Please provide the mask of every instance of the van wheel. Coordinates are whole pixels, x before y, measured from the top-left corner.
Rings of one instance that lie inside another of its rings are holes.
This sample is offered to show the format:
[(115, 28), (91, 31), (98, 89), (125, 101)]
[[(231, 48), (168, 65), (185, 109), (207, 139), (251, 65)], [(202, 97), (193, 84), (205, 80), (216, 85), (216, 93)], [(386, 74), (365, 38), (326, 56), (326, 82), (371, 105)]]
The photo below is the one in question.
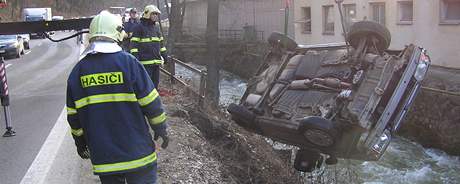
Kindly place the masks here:
[(297, 152), (294, 163), (294, 168), (299, 171), (304, 172), (311, 172), (315, 170), (316, 169), (320, 168), (323, 163), (323, 157), (316, 151), (305, 149), (301, 149)]
[(323, 148), (332, 148), (336, 143), (339, 136), (340, 131), (337, 125), (333, 122), (318, 116), (312, 116), (304, 119), (300, 121), (299, 131), (306, 139), (310, 143), (318, 147)]
[(353, 24), (350, 28), (348, 33), (347, 34), (347, 40), (353, 48), (357, 48), (361, 39), (365, 37), (370, 38), (374, 37), (373, 38), (377, 39), (377, 43), (376, 44), (377, 48), (380, 53), (387, 49), (388, 49), (389, 46), (391, 42), (391, 35), (389, 30), (384, 26), (376, 22), (370, 21), (361, 21)]
[(269, 36), (268, 41), (271, 45), (281, 44), (281, 47), (285, 48), (290, 51), (294, 51), (297, 48), (298, 44), (291, 38), (281, 33), (277, 32), (274, 32)]

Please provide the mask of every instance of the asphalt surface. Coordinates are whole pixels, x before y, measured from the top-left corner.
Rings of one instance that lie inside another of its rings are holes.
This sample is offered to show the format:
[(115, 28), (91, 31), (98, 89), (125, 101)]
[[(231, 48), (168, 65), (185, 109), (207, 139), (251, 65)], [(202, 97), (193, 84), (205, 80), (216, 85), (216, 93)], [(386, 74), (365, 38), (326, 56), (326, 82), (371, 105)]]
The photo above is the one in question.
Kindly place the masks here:
[[(80, 48), (75, 39), (57, 43), (44, 39), (42, 40), (30, 40), (31, 49), (27, 51), (25, 55), (18, 59), (6, 59), (8, 84), (10, 91), (12, 122), (14, 129), (18, 134), (14, 137), (6, 138), (0, 137), (0, 183), (5, 184), (16, 184), (20, 182), (30, 166), (57, 120), (65, 105), (65, 99), (66, 81), (70, 71), (77, 61)], [(5, 119), (3, 115), (3, 108), (0, 107), (0, 134), (3, 135), (5, 126)], [(57, 33), (55, 37), (62, 37), (64, 33)]]

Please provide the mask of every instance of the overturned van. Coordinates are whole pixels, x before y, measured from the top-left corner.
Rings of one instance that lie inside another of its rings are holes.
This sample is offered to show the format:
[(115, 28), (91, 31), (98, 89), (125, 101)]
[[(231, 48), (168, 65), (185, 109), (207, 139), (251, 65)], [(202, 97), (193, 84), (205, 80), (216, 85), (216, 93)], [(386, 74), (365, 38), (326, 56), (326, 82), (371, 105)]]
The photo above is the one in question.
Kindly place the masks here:
[(239, 125), (250, 131), (266, 136), (274, 140), (299, 147), (294, 164), (296, 169), (305, 172), (311, 172), (325, 161), (326, 164), (337, 164), (337, 158), (367, 160), (377, 160), (382, 156), (395, 133), (402, 124), (407, 113), (419, 90), (430, 64), (430, 60), (426, 50), (418, 46), (411, 44), (401, 51), (388, 51), (391, 39), (389, 31), (377, 22), (363, 21), (352, 25), (347, 35), (348, 44), (298, 45), (295, 41), (279, 33), (273, 33), (268, 40), (272, 47), (254, 77), (250, 79), (247, 89), (239, 104), (232, 104), (227, 108), (233, 120)]

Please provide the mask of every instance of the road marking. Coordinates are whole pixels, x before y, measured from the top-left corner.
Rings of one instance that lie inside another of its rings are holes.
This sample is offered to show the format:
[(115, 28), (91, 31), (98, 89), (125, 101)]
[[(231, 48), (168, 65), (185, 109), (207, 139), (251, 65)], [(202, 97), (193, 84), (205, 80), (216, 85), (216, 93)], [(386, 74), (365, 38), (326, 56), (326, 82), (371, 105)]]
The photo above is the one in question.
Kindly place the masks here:
[(52, 166), (57, 154), (59, 149), (63, 142), (66, 133), (69, 133), (69, 127), (66, 122), (66, 112), (64, 107), (60, 115), (51, 131), (31, 165), (19, 184), (43, 184)]
[(11, 64), (7, 64), (5, 68), (7, 68), (13, 65)]
[(25, 52), (24, 55), (31, 53), (30, 49), (29, 51)]

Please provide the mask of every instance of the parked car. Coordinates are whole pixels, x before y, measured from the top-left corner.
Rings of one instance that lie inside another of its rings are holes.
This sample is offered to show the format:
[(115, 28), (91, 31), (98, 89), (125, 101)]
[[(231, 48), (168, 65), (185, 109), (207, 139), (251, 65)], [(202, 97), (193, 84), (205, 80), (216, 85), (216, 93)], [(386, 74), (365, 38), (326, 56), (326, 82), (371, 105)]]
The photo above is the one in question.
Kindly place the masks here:
[(423, 80), (430, 64), (430, 60), (426, 50), (410, 43), (403, 51), (387, 51), (391, 40), (390, 32), (383, 26), (377, 23), (363, 20), (352, 25), (347, 35), (347, 41), (350, 47), (344, 44), (331, 44), (300, 46), (293, 40), (279, 33), (273, 33), (268, 40), (272, 47), (263, 64), (253, 78), (249, 80), (248, 88), (239, 104), (232, 104), (227, 108), (233, 120), (239, 125), (250, 131), (266, 136), (280, 142), (299, 147), (295, 160), (294, 167), (299, 171), (310, 172), (324, 164), (336, 164), (339, 158), (372, 161), (379, 160), (387, 148), (392, 138), (401, 125), (420, 88)]
[(30, 43), (29, 45), (30, 39), (30, 35), (28, 34), (23, 34), (19, 35), (23, 40), (24, 49), (28, 49), (26, 50), (30, 49)]
[(13, 57), (20, 58), (21, 55), (24, 54), (24, 47), (23, 40), (20, 36), (16, 35), (0, 35), (0, 56), (5, 57)]

